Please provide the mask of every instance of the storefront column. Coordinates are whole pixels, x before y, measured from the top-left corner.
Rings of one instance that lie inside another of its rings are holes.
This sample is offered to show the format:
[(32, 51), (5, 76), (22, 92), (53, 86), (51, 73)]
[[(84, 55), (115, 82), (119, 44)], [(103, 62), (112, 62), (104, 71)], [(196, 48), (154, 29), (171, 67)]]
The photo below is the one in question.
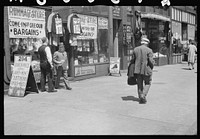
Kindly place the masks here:
[(6, 83), (6, 85), (10, 83), (11, 77), (11, 70), (10, 55), (10, 51), (9, 36), (8, 21), (8, 7), (4, 7), (4, 49), (5, 53), (4, 60), (4, 83)]
[(107, 7), (109, 8), (109, 12), (108, 23), (108, 38), (109, 42), (108, 40), (109, 50), (109, 57), (113, 57), (114, 55), (113, 40), (113, 11), (112, 13), (113, 7), (111, 6)]
[[(69, 44), (70, 45), (69, 48), (69, 67), (70, 67), (69, 71), (69, 75), (74, 78), (75, 77), (74, 72), (74, 47)], [(69, 6), (70, 10), (69, 8), (69, 15), (72, 14), (73, 8), (72, 6)]]
[(170, 9), (170, 23), (169, 21), (170, 27), (170, 38), (169, 51), (169, 64), (172, 64), (172, 41), (173, 43), (172, 34), (172, 8), (170, 5), (169, 9), (170, 7), (169, 11)]

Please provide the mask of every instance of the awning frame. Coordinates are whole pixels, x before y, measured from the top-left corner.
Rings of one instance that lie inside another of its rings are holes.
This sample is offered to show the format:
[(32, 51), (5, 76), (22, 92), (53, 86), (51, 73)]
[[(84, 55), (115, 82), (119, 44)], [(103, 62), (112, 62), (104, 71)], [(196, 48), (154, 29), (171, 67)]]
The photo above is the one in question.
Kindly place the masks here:
[(170, 18), (165, 16), (153, 13), (141, 13), (141, 18), (148, 18), (153, 19), (166, 21), (170, 22), (172, 20)]

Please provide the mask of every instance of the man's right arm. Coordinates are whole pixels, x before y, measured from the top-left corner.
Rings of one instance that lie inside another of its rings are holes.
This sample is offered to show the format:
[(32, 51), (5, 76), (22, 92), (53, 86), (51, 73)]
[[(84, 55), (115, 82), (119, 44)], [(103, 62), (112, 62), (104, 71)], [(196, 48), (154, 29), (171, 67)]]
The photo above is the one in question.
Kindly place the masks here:
[(60, 63), (62, 62), (57, 60), (58, 55), (57, 51), (56, 51), (53, 56), (53, 62), (57, 64), (62, 64)]

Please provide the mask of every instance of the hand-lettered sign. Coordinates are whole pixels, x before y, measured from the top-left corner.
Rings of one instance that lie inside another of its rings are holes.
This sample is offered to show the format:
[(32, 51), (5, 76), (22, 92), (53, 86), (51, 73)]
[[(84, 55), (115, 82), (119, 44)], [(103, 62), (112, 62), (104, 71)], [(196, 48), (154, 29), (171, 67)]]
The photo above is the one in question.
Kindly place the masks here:
[(14, 60), (14, 66), (11, 80), (8, 93), (9, 96), (13, 96), (20, 97), (24, 96), (25, 92), (28, 86), (30, 88), (31, 86), (31, 91), (38, 92), (37, 86), (35, 80), (31, 66), (31, 64), (32, 56), (22, 55), (15, 55)]

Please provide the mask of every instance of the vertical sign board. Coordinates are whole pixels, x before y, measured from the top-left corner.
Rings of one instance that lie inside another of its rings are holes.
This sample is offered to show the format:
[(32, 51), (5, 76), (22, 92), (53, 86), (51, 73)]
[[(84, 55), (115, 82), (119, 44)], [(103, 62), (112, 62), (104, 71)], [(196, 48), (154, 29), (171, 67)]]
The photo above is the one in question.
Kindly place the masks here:
[(115, 73), (113, 74), (118, 73), (121, 75), (120, 72), (120, 58), (116, 57), (110, 57), (110, 74), (111, 74)]
[[(31, 73), (33, 74), (31, 66), (32, 56), (22, 55), (15, 55), (14, 60), (14, 66), (11, 80), (8, 93), (9, 96), (13, 96), (20, 97), (24, 96), (26, 90), (27, 84), (27, 83), (29, 76), (32, 77), (33, 77), (33, 80), (31, 79), (28, 80), (33, 83), (35, 82), (33, 81), (35, 80), (34, 77), (35, 76), (30, 76), (32, 74), (28, 74)], [(35, 85), (34, 87), (36, 87)]]

